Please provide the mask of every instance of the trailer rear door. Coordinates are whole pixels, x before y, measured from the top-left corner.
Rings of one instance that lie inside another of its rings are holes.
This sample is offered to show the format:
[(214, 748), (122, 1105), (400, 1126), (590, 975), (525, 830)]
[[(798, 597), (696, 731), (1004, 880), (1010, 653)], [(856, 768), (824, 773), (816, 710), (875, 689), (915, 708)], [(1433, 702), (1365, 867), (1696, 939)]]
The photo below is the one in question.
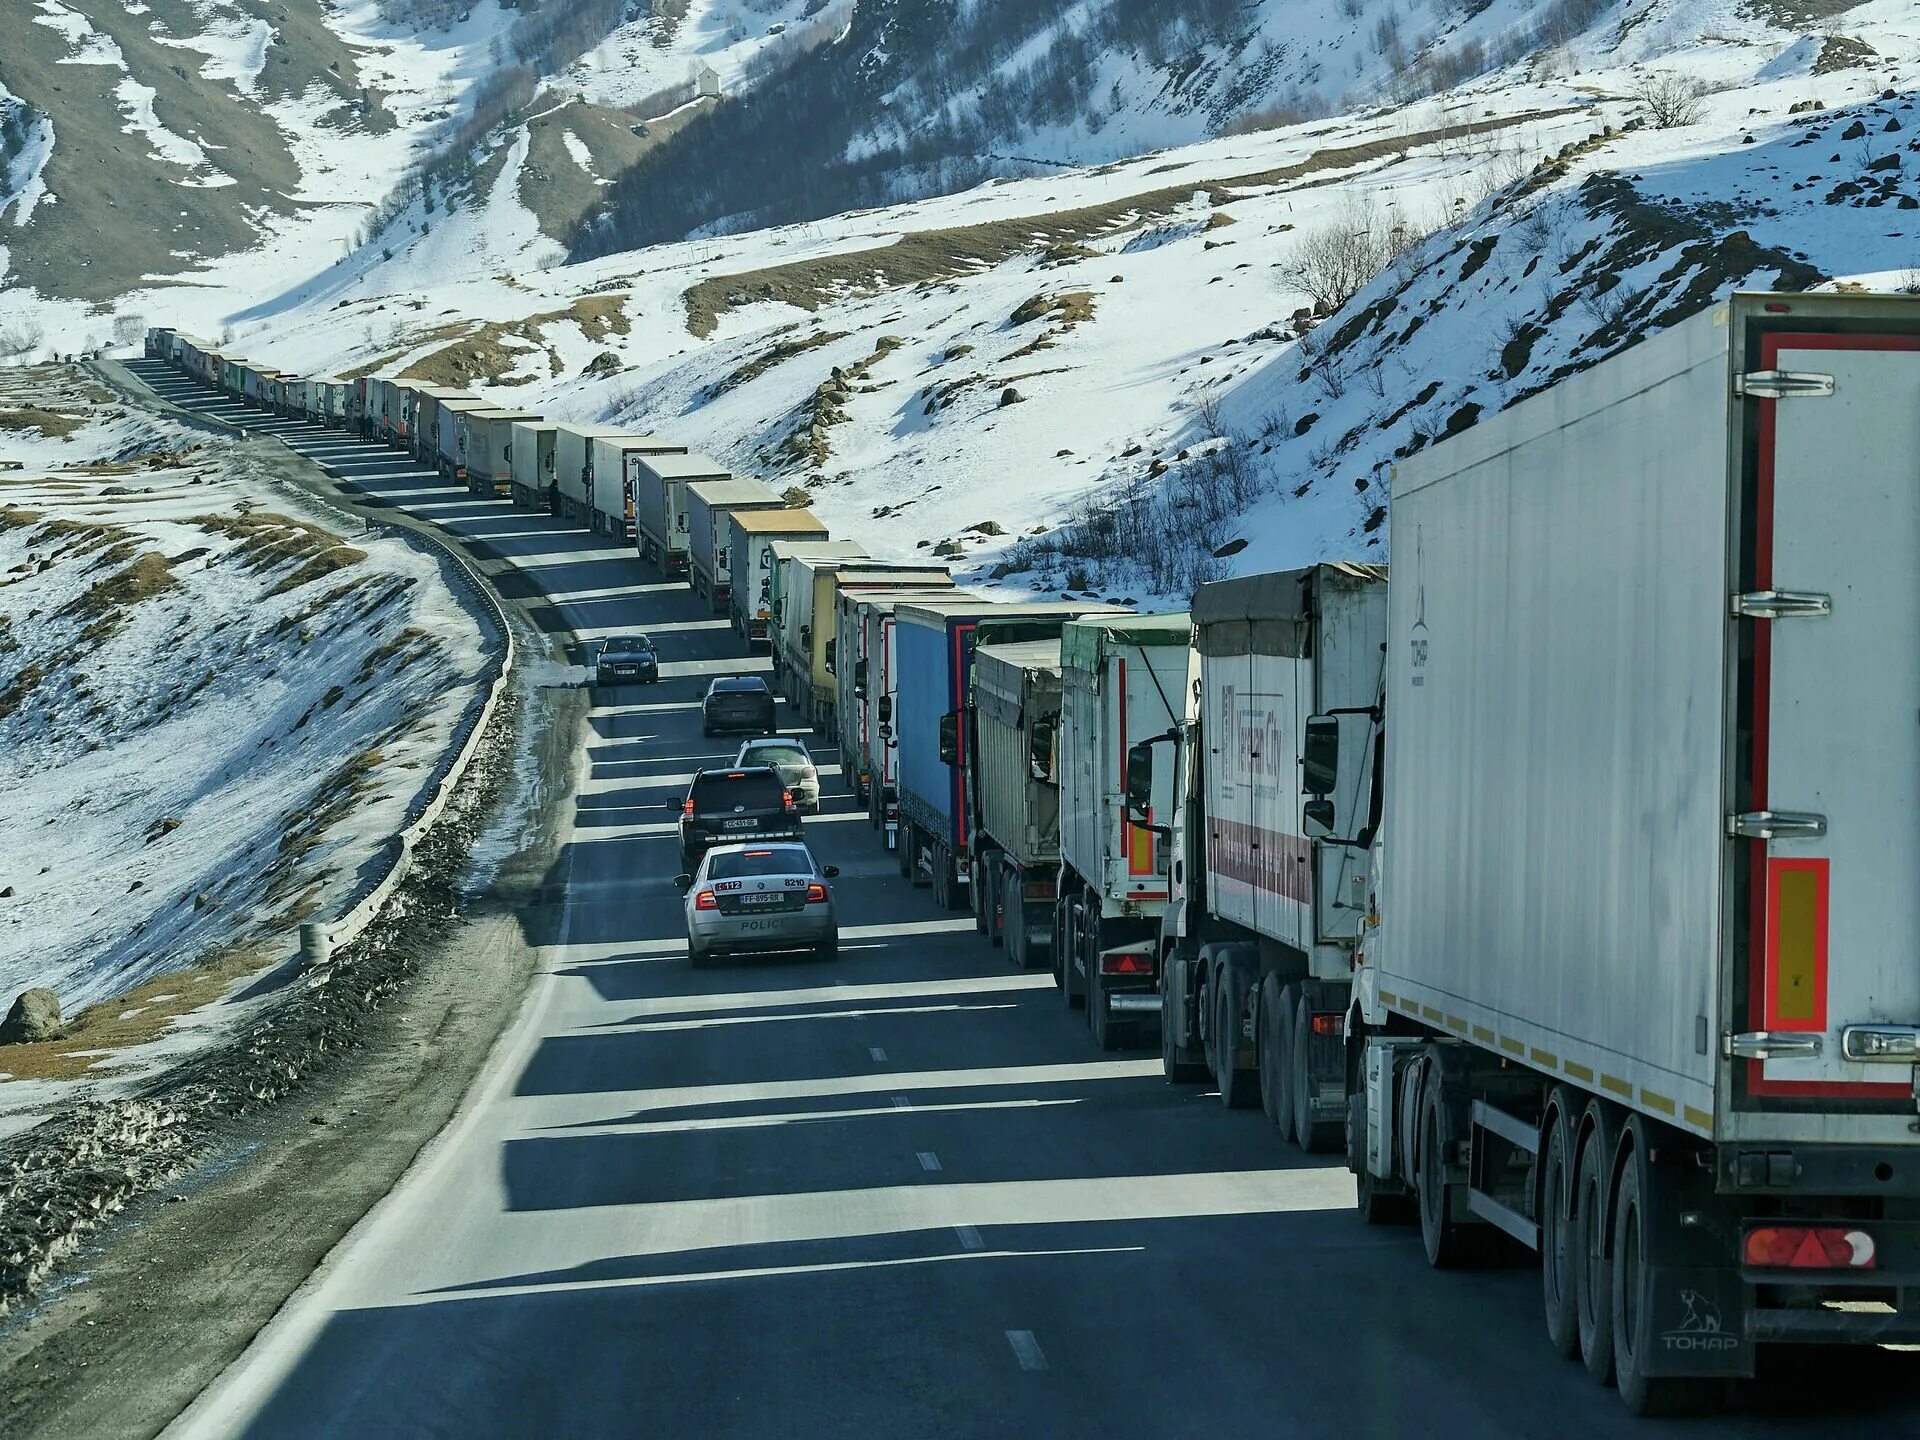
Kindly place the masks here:
[(1773, 334), (1761, 341), (1764, 371), (1833, 379), (1798, 383), (1812, 392), (1758, 400), (1758, 465), (1754, 483), (1752, 591), (1736, 604), (1752, 627), (1752, 769), (1749, 802), (1734, 822), (1749, 846), (1749, 1030), (1819, 1042), (1814, 1053), (1750, 1061), (1747, 1087), (1759, 1096), (1912, 1102), (1911, 1064), (1849, 1060), (1845, 1043), (1848, 1026), (1920, 1027), (1920, 570), (1920, 340), (1910, 336)]

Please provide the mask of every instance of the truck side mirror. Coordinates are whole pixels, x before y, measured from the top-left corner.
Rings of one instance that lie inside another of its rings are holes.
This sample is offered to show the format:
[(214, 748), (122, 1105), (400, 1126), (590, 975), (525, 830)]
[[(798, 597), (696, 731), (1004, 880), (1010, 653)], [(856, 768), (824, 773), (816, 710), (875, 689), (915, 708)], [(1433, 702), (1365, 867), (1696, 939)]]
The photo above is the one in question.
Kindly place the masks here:
[(1057, 783), (1054, 771), (1054, 755), (1055, 721), (1050, 715), (1033, 720), (1029, 732), (1029, 752), (1031, 772), (1033, 778), (1049, 784)]
[(882, 695), (878, 701), (877, 708), (878, 718), (883, 725), (891, 724), (894, 709), (892, 697), (888, 695)]
[(1333, 716), (1321, 715), (1308, 718), (1304, 732), (1302, 788), (1307, 795), (1322, 797), (1333, 794), (1337, 788), (1340, 740), (1339, 720)]
[(1129, 818), (1143, 824), (1147, 823), (1152, 804), (1154, 781), (1154, 758), (1152, 742), (1139, 742), (1130, 747), (1127, 754), (1126, 790)]
[(855, 665), (853, 672), (853, 682), (855, 698), (866, 700), (866, 692), (868, 665), (867, 660), (858, 660)]
[(1311, 839), (1324, 839), (1331, 836), (1336, 816), (1335, 805), (1331, 799), (1315, 798), (1307, 801), (1303, 807), (1303, 826), (1307, 837)]
[(939, 724), (938, 751), (940, 760), (950, 766), (957, 766), (960, 762), (959, 751), (959, 712), (949, 712), (941, 717)]
[(830, 639), (825, 642), (824, 651), (824, 664), (828, 673), (835, 673), (837, 649), (837, 640)]

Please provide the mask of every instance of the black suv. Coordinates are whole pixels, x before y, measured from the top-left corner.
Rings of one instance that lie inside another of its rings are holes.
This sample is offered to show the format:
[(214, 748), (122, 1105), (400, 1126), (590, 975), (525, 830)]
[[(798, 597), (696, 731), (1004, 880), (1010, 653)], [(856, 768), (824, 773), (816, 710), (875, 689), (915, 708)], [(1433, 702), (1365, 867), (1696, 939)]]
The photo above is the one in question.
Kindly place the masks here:
[(770, 735), (777, 733), (774, 698), (764, 679), (757, 676), (717, 678), (712, 682), (702, 702), (703, 734), (709, 736), (725, 731)]
[(647, 636), (615, 636), (601, 642), (595, 653), (595, 682), (604, 686), (626, 681), (657, 682), (659, 678), (658, 658), (652, 641)]
[(705, 770), (697, 773), (681, 806), (679, 837), (682, 872), (692, 873), (710, 846), (740, 841), (799, 840), (802, 835), (801, 817), (794, 796), (772, 767)]

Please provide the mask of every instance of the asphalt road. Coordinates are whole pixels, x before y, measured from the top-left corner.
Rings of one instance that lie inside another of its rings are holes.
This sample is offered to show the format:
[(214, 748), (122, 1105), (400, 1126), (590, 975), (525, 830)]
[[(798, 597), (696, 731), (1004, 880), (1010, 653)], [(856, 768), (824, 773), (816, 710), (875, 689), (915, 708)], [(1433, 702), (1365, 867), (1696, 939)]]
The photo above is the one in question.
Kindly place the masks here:
[[(839, 959), (767, 958), (692, 973), (685, 958), (672, 813), (693, 771), (733, 758), (729, 744), (700, 738), (696, 699), (711, 675), (764, 669), (692, 595), (623, 551), (550, 518), (466, 498), (389, 451), (298, 425), (256, 419), (363, 491), (431, 519), (515, 567), (504, 579), (545, 625), (580, 641), (634, 628), (654, 635), (665, 663), (661, 684), (594, 694), (570, 832), (550, 883), (565, 893), (531, 992), (452, 1125), (251, 1347), (170, 1432), (185, 1436), (1302, 1436), (1659, 1435), (1670, 1427), (1630, 1422), (1616, 1397), (1547, 1349), (1534, 1270), (1525, 1264), (1449, 1275), (1426, 1268), (1415, 1231), (1362, 1226), (1344, 1168), (1281, 1147), (1263, 1117), (1162, 1081), (1157, 1054), (1101, 1055), (1044, 974), (1024, 974), (903, 880), (822, 750), (827, 806), (805, 826), (818, 856), (841, 867)], [(1684, 1426), (1688, 1434), (1767, 1434), (1824, 1422), (1913, 1434), (1920, 1425), (1913, 1355), (1816, 1352), (1787, 1357), (1725, 1417)], [(232, 418), (242, 414), (151, 367), (136, 367), (171, 399)]]

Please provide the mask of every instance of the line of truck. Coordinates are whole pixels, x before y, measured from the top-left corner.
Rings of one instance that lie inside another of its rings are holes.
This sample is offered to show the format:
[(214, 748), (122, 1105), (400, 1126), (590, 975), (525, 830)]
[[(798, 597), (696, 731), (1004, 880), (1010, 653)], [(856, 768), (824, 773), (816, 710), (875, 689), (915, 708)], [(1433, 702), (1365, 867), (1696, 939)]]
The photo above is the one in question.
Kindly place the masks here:
[[(706, 594), (734, 608), (744, 641), (769, 646), (778, 684), (799, 715), (839, 743), (845, 778), (900, 870), (1021, 966), (1045, 966), (1099, 1048), (1158, 1044), (1168, 1081), (1209, 1085), (1225, 1107), (1261, 1107), (1283, 1144), (1346, 1155), (1363, 1221), (1416, 1223), (1430, 1265), (1468, 1267), (1517, 1246), (1537, 1252), (1547, 1341), (1646, 1414), (1709, 1409), (1776, 1344), (1920, 1344), (1920, 762), (1920, 300), (1898, 296), (1740, 294), (1400, 462), (1391, 480), (1396, 568), (1334, 562), (1201, 584), (1183, 612), (1153, 615), (1070, 601), (1004, 603), (964, 592), (940, 567), (887, 566), (744, 490), (701, 498)], [(636, 545), (669, 573), (678, 513), (641, 500)], [(168, 355), (210, 383), (232, 387), (223, 371)], [(714, 569), (724, 513), (731, 572)]]

